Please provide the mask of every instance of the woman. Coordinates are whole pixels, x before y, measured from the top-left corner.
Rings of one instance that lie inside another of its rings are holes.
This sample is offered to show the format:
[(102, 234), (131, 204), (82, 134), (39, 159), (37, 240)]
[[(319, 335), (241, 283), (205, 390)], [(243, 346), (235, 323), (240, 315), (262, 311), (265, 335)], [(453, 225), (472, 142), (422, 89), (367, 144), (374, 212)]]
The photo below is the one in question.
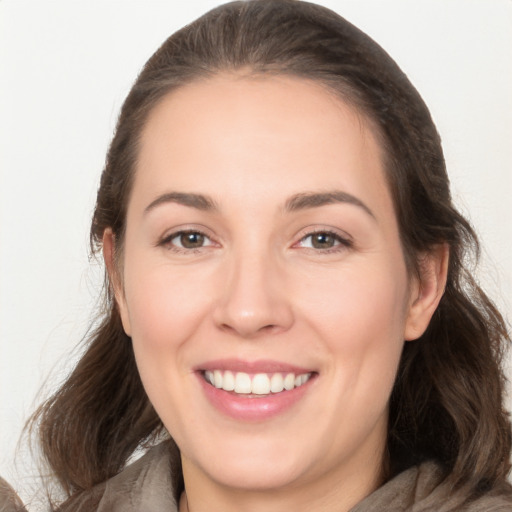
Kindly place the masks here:
[[(499, 363), (508, 336), (501, 316), (463, 268), (465, 254), (477, 244), (471, 228), (452, 206), (439, 138), (423, 101), (393, 61), (368, 37), (329, 10), (306, 3), (264, 0), (224, 5), (173, 35), (149, 60), (125, 101), (101, 181), (91, 232), (93, 247), (103, 251), (109, 279), (108, 312), (75, 370), (61, 390), (38, 411), (42, 450), (68, 498), (60, 510), (312, 510), (511, 510), (512, 496), (506, 477), (510, 468), (510, 425), (502, 407), (503, 379)], [(165, 439), (134, 464), (122, 470), (135, 448)]]

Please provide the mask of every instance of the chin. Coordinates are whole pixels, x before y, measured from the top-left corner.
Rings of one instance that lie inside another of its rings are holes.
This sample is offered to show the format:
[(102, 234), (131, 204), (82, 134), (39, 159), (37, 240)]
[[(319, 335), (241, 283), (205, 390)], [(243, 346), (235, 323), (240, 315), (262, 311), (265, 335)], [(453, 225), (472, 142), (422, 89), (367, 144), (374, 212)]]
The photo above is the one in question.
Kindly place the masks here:
[(210, 478), (216, 481), (223, 486), (228, 487), (242, 491), (269, 491), (281, 489), (291, 486), (300, 479), (303, 473), (292, 462), (286, 463), (279, 461), (276, 462), (271, 458), (264, 461), (243, 461), (230, 464), (224, 464), (221, 469), (219, 464), (212, 468), (214, 474), (210, 474)]
[(232, 445), (223, 449), (217, 443), (216, 450), (203, 450), (200, 457), (188, 459), (182, 454), (184, 464), (189, 464), (196, 467), (210, 479), (225, 487), (237, 489), (244, 491), (267, 491), (285, 488), (304, 478), (309, 472), (309, 465), (306, 461), (308, 453), (300, 446), (293, 450), (281, 441), (278, 446), (271, 442), (258, 442), (253, 439), (242, 443), (238, 447)]

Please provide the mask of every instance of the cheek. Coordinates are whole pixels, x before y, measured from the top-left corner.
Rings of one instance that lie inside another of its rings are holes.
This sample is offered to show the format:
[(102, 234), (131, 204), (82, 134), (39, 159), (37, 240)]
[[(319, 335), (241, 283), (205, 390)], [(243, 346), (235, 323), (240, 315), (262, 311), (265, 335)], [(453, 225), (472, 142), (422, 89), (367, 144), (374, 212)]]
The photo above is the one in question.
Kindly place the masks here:
[(154, 374), (164, 372), (169, 367), (184, 368), (180, 365), (187, 342), (194, 334), (204, 320), (211, 305), (211, 279), (199, 272), (182, 271), (167, 268), (166, 263), (145, 261), (143, 255), (134, 255), (132, 261), (128, 261), (125, 267), (125, 294), (128, 314), (130, 322), (132, 339), (138, 366), (144, 380), (144, 373)]
[(355, 265), (345, 272), (340, 272), (338, 279), (328, 275), (324, 280), (306, 283), (300, 293), (303, 298), (301, 308), (311, 327), (318, 335), (331, 355), (331, 365), (329, 369), (336, 379), (343, 382), (342, 389), (352, 389), (356, 391), (354, 396), (364, 397), (371, 393), (378, 393), (380, 388), (385, 395), (390, 390), (393, 384), (404, 341), (404, 334), (408, 297), (408, 284), (405, 269), (393, 262), (385, 264), (367, 264)]
[(152, 346), (156, 349), (173, 344), (174, 340), (172, 333), (179, 331), (185, 338), (187, 333), (182, 330), (191, 322), (186, 322), (186, 318), (192, 319), (197, 314), (198, 304), (194, 303), (194, 308), (189, 307), (186, 294), (178, 288), (178, 284), (168, 279), (161, 279), (160, 275), (153, 275), (147, 272), (140, 281), (139, 285), (132, 292), (127, 286), (127, 304), (132, 330), (132, 337), (136, 343), (141, 343)]
[(137, 365), (142, 381), (150, 400), (167, 427), (173, 431), (181, 420), (173, 412), (177, 410), (185, 410), (187, 398), (184, 393), (176, 391), (182, 389), (184, 380), (190, 376), (190, 367), (187, 352), (190, 340), (200, 327), (210, 306), (211, 294), (205, 282), (205, 277), (198, 273), (169, 271), (164, 264), (154, 265), (135, 256), (132, 260), (137, 263), (126, 262), (125, 271), (125, 281), (126, 301), (131, 327), (132, 342)]
[(369, 343), (378, 340), (370, 334), (381, 333), (377, 338), (385, 339), (392, 335), (402, 337), (408, 298), (406, 272), (394, 269), (395, 265), (386, 265), (383, 269), (376, 265), (361, 264), (342, 272), (330, 274), (319, 280), (317, 275), (310, 283), (304, 282), (300, 293), (303, 298), (302, 310), (312, 312), (311, 321), (321, 326), (330, 339), (339, 339), (353, 348), (359, 347), (363, 338)]

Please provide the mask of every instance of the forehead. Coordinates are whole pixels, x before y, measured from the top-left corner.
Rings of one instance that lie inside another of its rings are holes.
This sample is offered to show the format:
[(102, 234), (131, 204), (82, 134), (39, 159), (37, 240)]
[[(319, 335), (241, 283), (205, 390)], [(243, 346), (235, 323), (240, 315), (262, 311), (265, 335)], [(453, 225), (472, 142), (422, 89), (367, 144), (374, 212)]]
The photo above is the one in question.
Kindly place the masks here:
[(381, 149), (370, 122), (359, 112), (330, 90), (318, 83), (303, 79), (285, 76), (243, 76), (231, 74), (222, 74), (211, 78), (186, 85), (164, 97), (151, 113), (143, 130), (134, 187), (146, 195), (154, 194), (170, 187), (182, 191), (195, 191), (215, 196), (232, 196), (249, 201), (259, 192), (267, 197), (289, 195), (307, 190), (338, 189), (360, 195), (388, 195), (383, 170)]

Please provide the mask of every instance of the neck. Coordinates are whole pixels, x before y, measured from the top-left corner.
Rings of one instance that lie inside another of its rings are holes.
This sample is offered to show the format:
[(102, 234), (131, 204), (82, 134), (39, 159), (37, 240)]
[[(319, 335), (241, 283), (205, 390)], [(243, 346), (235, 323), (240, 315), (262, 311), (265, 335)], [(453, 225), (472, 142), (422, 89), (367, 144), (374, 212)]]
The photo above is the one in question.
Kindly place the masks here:
[[(378, 457), (379, 464), (376, 464), (376, 459), (366, 460), (364, 465), (356, 464), (348, 464), (345, 471), (334, 471), (320, 476), (316, 479), (307, 483), (298, 480), (285, 488), (275, 489), (252, 490), (232, 488), (211, 480), (204, 474), (197, 473), (197, 468), (191, 467), (184, 459), (183, 466), (185, 481), (185, 491), (181, 497), (179, 505), (179, 512), (238, 512), (242, 509), (246, 512), (305, 512), (313, 510), (317, 512), (347, 512), (382, 484), (382, 457)], [(374, 471), (367, 471), (370, 466)]]

